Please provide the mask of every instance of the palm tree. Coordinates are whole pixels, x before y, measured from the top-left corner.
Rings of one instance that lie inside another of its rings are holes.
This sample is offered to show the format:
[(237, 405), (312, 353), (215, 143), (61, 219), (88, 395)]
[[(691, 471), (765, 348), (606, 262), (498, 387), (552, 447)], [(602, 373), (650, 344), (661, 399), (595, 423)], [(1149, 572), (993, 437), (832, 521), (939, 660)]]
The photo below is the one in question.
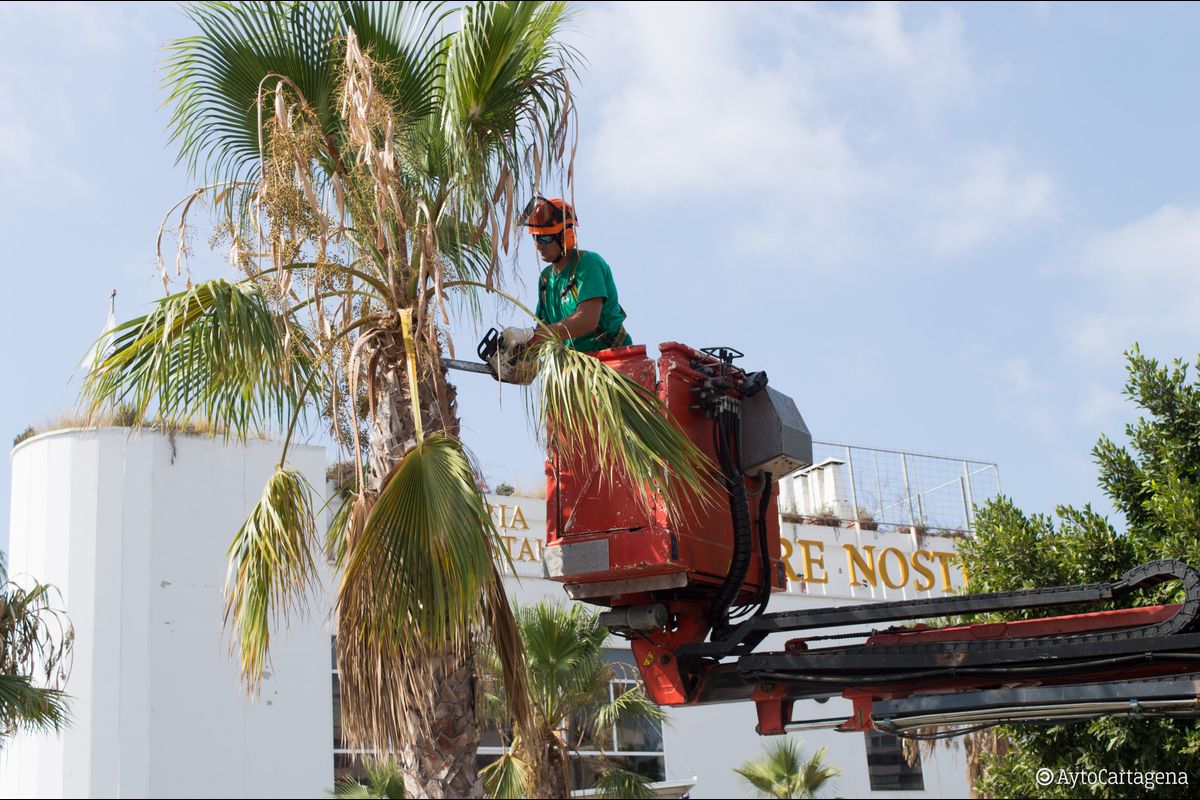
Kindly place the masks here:
[[(516, 619), (524, 650), (536, 727), (526, 729), (510, 715), (500, 676), (499, 658), (493, 650), (484, 661), (485, 681), (481, 716), (500, 731), (512, 731), (509, 750), (485, 769), (485, 783), (490, 797), (569, 798), (572, 787), (570, 758), (586, 745), (603, 753), (604, 745), (598, 731), (611, 731), (618, 718), (625, 722), (646, 721), (661, 723), (667, 719), (665, 712), (650, 701), (637, 683), (621, 693), (610, 696), (610, 686), (625, 665), (607, 662), (603, 652), (609, 631), (599, 623), (599, 615), (578, 604), (567, 606), (545, 602), (516, 609)], [(644, 777), (620, 768), (617, 762), (601, 755), (597, 785), (600, 796), (627, 797), (654, 797)], [(510, 746), (513, 741), (527, 743), (524, 747)]]
[(805, 761), (797, 741), (789, 737), (767, 744), (764, 755), (760, 760), (747, 762), (734, 771), (756, 792), (757, 796), (765, 798), (815, 798), (832, 789), (832, 780), (842, 773), (838, 768), (823, 764), (827, 749), (821, 748)]
[(333, 797), (348, 800), (352, 798), (405, 798), (403, 769), (395, 759), (388, 757), (380, 758), (366, 757), (363, 762), (366, 780), (360, 781), (350, 775), (339, 779), (332, 793)]
[[(517, 634), (494, 560), (504, 550), (476, 486), (470, 456), (460, 437), (454, 392), (442, 364), (451, 312), (479, 316), (478, 294), (500, 291), (500, 258), (521, 221), (514, 207), (550, 174), (571, 175), (567, 153), (574, 112), (568, 81), (575, 56), (557, 41), (567, 15), (564, 3), (478, 3), (448, 12), (437, 4), (315, 3), (202, 3), (187, 10), (199, 33), (169, 44), (165, 82), (179, 154), (205, 185), (170, 211), (159, 238), (164, 286), (184, 277), (184, 288), (162, 299), (148, 314), (115, 327), (107, 353), (85, 378), (83, 400), (92, 414), (121, 402), (171, 425), (203, 420), (237, 441), (259, 432), (285, 432), (280, 462), (229, 551), (225, 617), (236, 639), (248, 691), (259, 686), (274, 626), (303, 603), (321, 550), (336, 555), (338, 640), (344, 731), (352, 747), (397, 753), (409, 796), (479, 796), (474, 649), (486, 634), (503, 657), (506, 690), (516, 717), (531, 726)], [(547, 340), (536, 351), (547, 445), (568, 454), (590, 449), (609, 466), (609, 476), (643, 488), (647, 506), (662, 496), (671, 512), (707, 484), (704, 458), (663, 415), (652, 394), (591, 358)], [(353, 484), (322, 544), (315, 519), (312, 487), (287, 462), (288, 443), (305, 411), (318, 413), (356, 470)], [(194, 282), (186, 266), (188, 213), (207, 200), (218, 217), (216, 233), (241, 279)], [(179, 233), (174, 277), (161, 255), (168, 226)]]
[(52, 586), (35, 583), (26, 588), (8, 579), (6, 557), (0, 552), (0, 740), (20, 730), (43, 730), (60, 731), (68, 720), (67, 698), (61, 688), (66, 681), (74, 637), (73, 631), (62, 612), (51, 606)]

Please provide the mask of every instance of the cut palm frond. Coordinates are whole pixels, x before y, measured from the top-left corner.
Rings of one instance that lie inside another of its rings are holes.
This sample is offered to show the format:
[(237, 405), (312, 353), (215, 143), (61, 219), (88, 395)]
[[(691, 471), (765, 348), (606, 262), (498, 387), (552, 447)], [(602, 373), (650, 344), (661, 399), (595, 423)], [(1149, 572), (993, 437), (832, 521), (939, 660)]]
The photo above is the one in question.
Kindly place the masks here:
[(228, 552), (229, 564), (225, 588), (226, 599), (225, 622), (232, 626), (239, 649), (242, 673), (248, 690), (253, 691), (259, 686), (268, 656), (272, 619), (286, 619), (288, 613), (301, 607), (306, 593), (318, 581), (313, 553), (317, 545), (316, 524), (311, 501), (312, 488), (301, 473), (281, 467), (271, 476), (260, 499), (239, 531)]
[(151, 313), (113, 328), (111, 349), (86, 377), (81, 396), (89, 416), (101, 413), (108, 407), (128, 404), (142, 420), (153, 403), (159, 420), (169, 425), (184, 425), (194, 421), (217, 422), (240, 441), (272, 424), (283, 427), (295, 407), (304, 400), (300, 393), (314, 390), (308, 381), (315, 364), (314, 351), (301, 325), (288, 325), (283, 316), (272, 308), (259, 285), (213, 280), (162, 299)]
[(639, 491), (645, 508), (653, 514), (657, 498), (661, 498), (668, 517), (675, 519), (699, 503), (706, 503), (715, 488), (713, 464), (685, 434), (652, 392), (591, 355), (575, 351), (550, 336), (538, 344), (532, 357), (537, 363), (539, 414), (548, 450), (570, 463), (592, 464), (606, 487), (625, 480)]

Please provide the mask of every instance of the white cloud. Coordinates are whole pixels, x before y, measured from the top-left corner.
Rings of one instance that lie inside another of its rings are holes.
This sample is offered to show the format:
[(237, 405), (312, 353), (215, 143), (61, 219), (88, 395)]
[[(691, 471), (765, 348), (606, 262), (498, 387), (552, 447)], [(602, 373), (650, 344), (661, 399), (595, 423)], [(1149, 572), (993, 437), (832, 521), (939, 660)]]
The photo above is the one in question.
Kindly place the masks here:
[(18, 12), (25, 18), (22, 27), (49, 25), (56, 29), (56, 35), (67, 37), (74, 47), (103, 51), (112, 51), (131, 46), (159, 46), (158, 42), (144, 19), (144, 9), (139, 9), (135, 3), (61, 2), (37, 2), (17, 3), (10, 7), (10, 12)]
[(935, 251), (944, 254), (954, 254), (971, 248), (1006, 231), (1050, 218), (1054, 215), (1055, 190), (1052, 180), (1043, 172), (1024, 167), (1014, 152), (996, 148), (982, 148), (968, 158), (961, 178), (935, 194), (932, 218), (940, 221), (929, 231)]
[(1077, 279), (1097, 298), (1087, 311), (1078, 315), (1071, 325), (1069, 335), (1076, 352), (1086, 356), (1107, 357), (1126, 348), (1134, 341), (1145, 341), (1147, 337), (1180, 336), (1193, 343), (1200, 332), (1200, 208), (1167, 205), (1141, 218), (1114, 229), (1096, 234), (1085, 247), (1076, 274)]
[(32, 130), (26, 125), (14, 119), (5, 119), (0, 116), (0, 165), (8, 167), (27, 166), (32, 164), (34, 148), (34, 138)]
[(1075, 413), (1075, 421), (1094, 427), (1101, 427), (1110, 420), (1119, 412), (1123, 410), (1126, 402), (1121, 392), (1108, 386), (1094, 384), (1088, 387), (1079, 401)]
[(635, 203), (719, 204), (730, 247), (753, 256), (797, 248), (814, 261), (838, 262), (878, 243), (862, 233), (890, 225), (903, 236), (926, 229), (922, 247), (959, 253), (1007, 230), (1047, 216), (1053, 193), (1050, 179), (1003, 148), (990, 148), (962, 157), (963, 177), (946, 178), (943, 157), (930, 166), (888, 150), (887, 142), (915, 126), (919, 135), (930, 135), (929, 122), (955, 104), (974, 103), (974, 78), (963, 20), (954, 10), (907, 7), (885, 2), (852, 8), (777, 4), (669, 4), (644, 2), (600, 7), (587, 15), (588, 36), (576, 42), (591, 59), (580, 80), (581, 102), (603, 97), (600, 105), (589, 107), (580, 154), (580, 178)]
[(597, 39), (604, 43), (584, 83), (597, 80), (610, 90), (591, 143), (591, 159), (602, 168), (602, 177), (618, 189), (656, 197), (675, 192), (722, 192), (776, 188), (781, 180), (801, 179), (823, 193), (847, 191), (859, 168), (838, 126), (813, 119), (805, 71), (782, 51), (779, 63), (762, 65), (741, 41), (747, 21), (737, 9), (719, 4), (703, 4), (684, 11), (673, 5), (641, 3), (610, 8), (599, 18)]
[[(80, 172), (70, 166), (64, 151), (55, 149), (51, 143), (54, 135), (52, 123), (36, 113), (40, 103), (10, 95), (0, 88), (0, 168), (14, 184), (25, 184), (24, 197), (37, 196), (43, 188), (52, 193), (88, 191), (89, 185)], [(30, 191), (27, 187), (42, 187)]]
[(1022, 356), (1006, 359), (993, 370), (993, 382), (998, 387), (995, 397), (1001, 411), (1007, 418), (1017, 420), (1030, 428), (1043, 439), (1050, 439), (1057, 430), (1054, 407), (1057, 394), (1051, 381), (1037, 373), (1030, 358)]
[(908, 97), (926, 115), (935, 113), (948, 103), (969, 96), (973, 80), (962, 18), (951, 9), (938, 9), (936, 18), (928, 25), (914, 29), (907, 26), (899, 3), (870, 3), (835, 20), (845, 39), (849, 57), (857, 61), (861, 70), (877, 77), (888, 76), (902, 85)]

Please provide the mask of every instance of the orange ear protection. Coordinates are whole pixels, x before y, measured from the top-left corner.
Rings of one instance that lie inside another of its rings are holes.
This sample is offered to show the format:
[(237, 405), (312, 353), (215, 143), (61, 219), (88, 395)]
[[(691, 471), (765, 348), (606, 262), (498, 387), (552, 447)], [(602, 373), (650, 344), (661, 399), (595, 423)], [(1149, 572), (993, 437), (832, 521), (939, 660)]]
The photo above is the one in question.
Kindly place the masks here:
[(575, 229), (577, 221), (573, 208), (561, 198), (545, 198), (537, 195), (526, 207), (524, 215), (529, 232), (534, 235), (549, 235), (560, 234), (563, 250), (570, 251), (577, 247), (577, 237)]

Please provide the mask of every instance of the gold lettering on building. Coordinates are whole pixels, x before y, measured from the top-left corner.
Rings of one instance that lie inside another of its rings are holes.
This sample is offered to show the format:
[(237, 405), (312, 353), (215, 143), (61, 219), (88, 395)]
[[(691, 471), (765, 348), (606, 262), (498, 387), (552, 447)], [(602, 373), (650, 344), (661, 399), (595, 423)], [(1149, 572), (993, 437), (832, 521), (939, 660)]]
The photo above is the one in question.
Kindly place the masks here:
[(935, 584), (935, 578), (930, 566), (922, 561), (931, 562), (933, 555), (928, 551), (922, 549), (914, 552), (911, 559), (913, 570), (920, 574), (921, 578), (917, 581), (914, 587), (916, 591), (928, 591)]
[[(795, 543), (801, 546), (801, 565), (805, 581), (818, 584), (825, 584), (830, 581), (825, 570), (823, 551), (823, 543), (817, 540), (803, 540), (797, 539)], [(818, 567), (822, 571), (819, 576), (816, 571)]]
[(493, 522), (500, 530), (530, 530), (529, 525), (520, 506), (509, 507), (505, 504), (494, 505), (488, 502), (487, 509)]
[[(843, 544), (847, 559), (847, 563), (850, 576), (849, 580), (852, 585), (868, 584), (873, 587), (877, 587), (876, 567), (874, 551), (875, 545), (866, 545), (861, 549), (866, 551), (866, 558), (862, 555), (859, 548), (852, 544)], [(865, 575), (863, 579), (858, 578), (859, 570)]]
[(528, 538), (522, 538), (520, 552), (516, 559), (519, 561), (537, 561), (539, 560), (532, 547), (532, 541)]
[(937, 558), (943, 583), (943, 592), (948, 593), (952, 591), (951, 584), (951, 579), (949, 567), (949, 561), (957, 559), (957, 554), (950, 552), (945, 552), (933, 551), (932, 555)]
[(529, 530), (529, 526), (526, 521), (520, 506), (516, 506), (514, 509), (514, 513), (509, 527), (516, 530)]
[(789, 581), (799, 581), (800, 579), (794, 570), (790, 562), (793, 552), (792, 543), (785, 539), (781, 539), (780, 543), (781, 547), (783, 564), (785, 569), (786, 576)]
[[(879, 556), (877, 564), (880, 576), (887, 587), (894, 589), (901, 589), (908, 583), (909, 575), (909, 564), (903, 553), (895, 547), (884, 548)], [(888, 556), (894, 556), (893, 560), (896, 565), (895, 570), (898, 574), (898, 580), (889, 567)]]
[[(859, 545), (844, 542), (841, 546), (844, 552), (848, 582), (852, 585), (879, 588), (881, 580), (884, 587), (897, 590), (910, 587), (919, 592), (931, 591), (936, 587), (946, 594), (955, 590), (952, 566), (958, 563), (957, 553), (921, 549), (911, 552), (895, 547), (887, 547), (877, 552), (877, 545)], [(790, 541), (781, 538), (781, 549), (788, 580), (820, 584), (830, 583), (825, 560), (825, 542), (818, 540), (796, 539)], [(962, 571), (962, 583), (966, 582), (966, 572)], [(794, 564), (793, 557), (798, 558), (798, 564)]]

